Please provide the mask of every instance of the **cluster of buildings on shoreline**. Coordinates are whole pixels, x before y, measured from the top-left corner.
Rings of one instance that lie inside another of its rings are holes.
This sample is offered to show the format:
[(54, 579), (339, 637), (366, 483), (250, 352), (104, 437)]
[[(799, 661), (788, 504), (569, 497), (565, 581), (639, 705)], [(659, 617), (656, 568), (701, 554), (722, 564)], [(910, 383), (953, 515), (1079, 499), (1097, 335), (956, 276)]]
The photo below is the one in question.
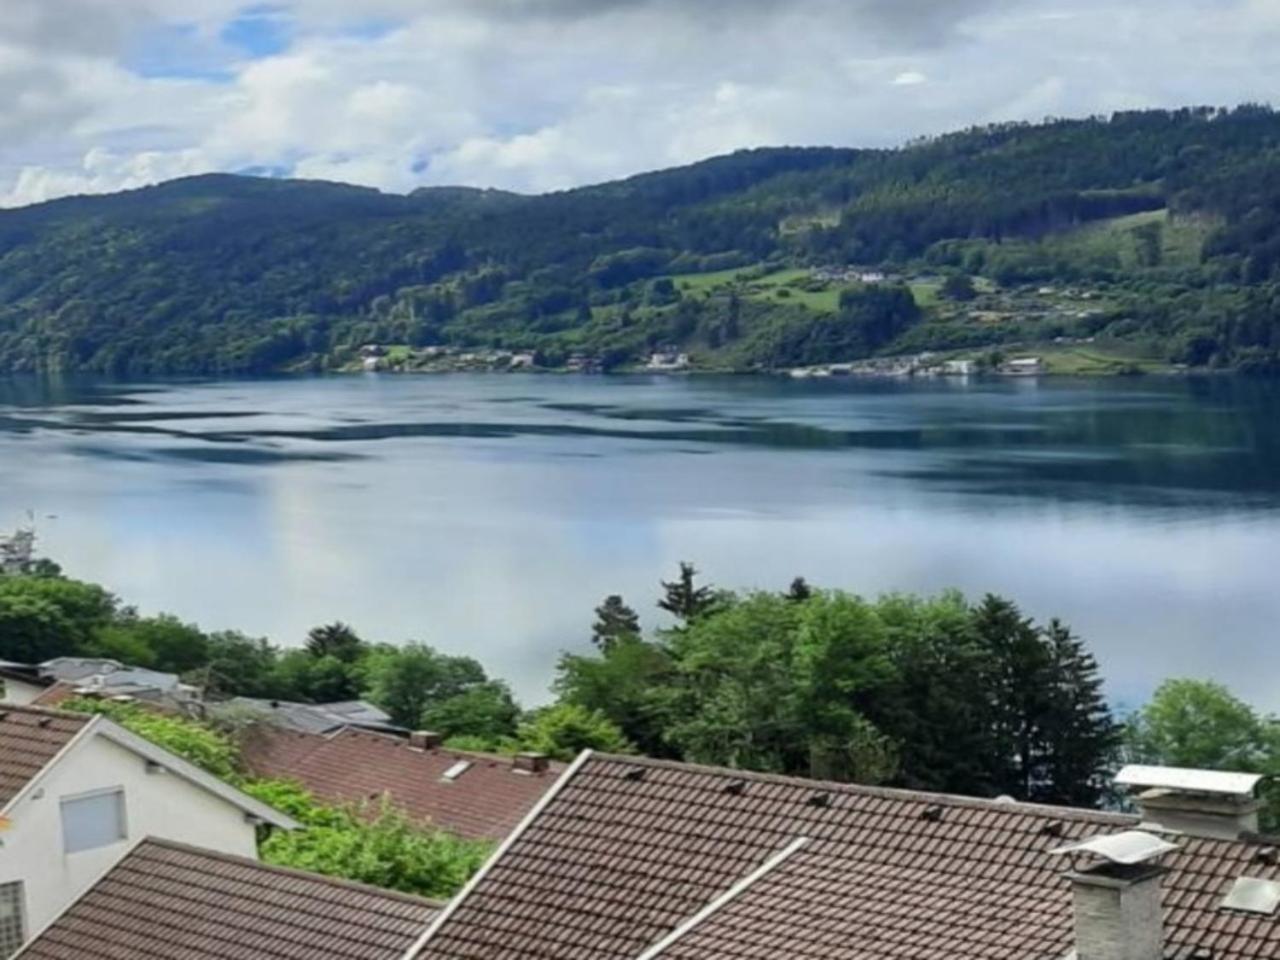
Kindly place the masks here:
[[(262, 832), (306, 827), (101, 716), (65, 712), (46, 701), (94, 691), (35, 668), (7, 665), (0, 705), (0, 957), (28, 960), (602, 960), (751, 960), (769, 955), (801, 960), (1261, 960), (1280, 956), (1280, 839), (1258, 833), (1260, 776), (1144, 767), (1121, 770), (1114, 786), (1134, 797), (1135, 815), (797, 779), (669, 761), (585, 752), (567, 766), (535, 754), (505, 757), (449, 750), (435, 734), (397, 729), (370, 705), (240, 702), (261, 714), (244, 743), (244, 763), (254, 775), (295, 780), (321, 799), (341, 804), (384, 799), (418, 822), (497, 846), (486, 864), (447, 904), (260, 863), (255, 840)], [(185, 692), (134, 683), (135, 691), (156, 710)], [(133, 699), (99, 682), (97, 695)]]
[(1035, 356), (1015, 357), (1003, 360), (993, 365), (986, 365), (975, 359), (942, 357), (931, 353), (872, 359), (847, 363), (836, 363), (792, 368), (786, 372), (795, 379), (853, 376), (902, 378), (907, 377), (969, 377), (981, 374), (1012, 377), (1034, 377), (1047, 373), (1047, 366), (1043, 358)]

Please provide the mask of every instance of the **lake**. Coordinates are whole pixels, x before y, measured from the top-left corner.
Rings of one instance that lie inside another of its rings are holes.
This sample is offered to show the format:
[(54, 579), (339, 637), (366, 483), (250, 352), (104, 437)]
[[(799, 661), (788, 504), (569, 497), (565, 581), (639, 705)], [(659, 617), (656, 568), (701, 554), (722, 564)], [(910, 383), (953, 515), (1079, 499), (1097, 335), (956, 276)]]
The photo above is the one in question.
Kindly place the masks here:
[(813, 584), (861, 592), (961, 590), (1007, 594), (1036, 617), (1060, 616), (1087, 638), (1105, 669), (1113, 701), (1135, 705), (1165, 676), (1214, 677), (1265, 709), (1280, 709), (1280, 388), (1231, 378), (932, 382), (716, 378), (372, 375), (297, 379), (124, 383), (69, 379), (0, 379), (0, 530), (34, 512), (44, 549), (72, 575), (104, 583), (145, 612), (171, 611), (208, 629), (236, 628), (292, 646), (315, 624), (342, 618), (373, 640), (423, 639), (447, 651), (475, 655), (530, 703), (543, 699), (559, 651), (587, 648), (593, 607), (607, 593), (621, 593), (656, 626), (658, 583), (687, 558), (721, 587), (781, 589), (801, 573)]

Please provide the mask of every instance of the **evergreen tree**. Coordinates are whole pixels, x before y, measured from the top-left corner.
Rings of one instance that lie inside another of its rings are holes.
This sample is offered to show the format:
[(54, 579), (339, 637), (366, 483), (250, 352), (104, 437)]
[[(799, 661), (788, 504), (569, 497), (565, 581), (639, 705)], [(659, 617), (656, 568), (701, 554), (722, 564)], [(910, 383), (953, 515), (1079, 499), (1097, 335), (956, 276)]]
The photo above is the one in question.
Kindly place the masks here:
[(675, 616), (687, 626), (716, 607), (717, 596), (715, 590), (708, 586), (698, 586), (696, 582), (697, 571), (693, 564), (681, 561), (678, 579), (670, 582), (662, 581), (661, 585), (664, 591), (664, 597), (658, 603), (659, 607)]
[(1096, 660), (1066, 625), (1054, 618), (1043, 633), (1051, 659), (1052, 678), (1048, 709), (1042, 725), (1045, 740), (1047, 788), (1041, 800), (1077, 806), (1097, 806), (1103, 798), (1108, 778), (1107, 774), (1120, 742), (1120, 729), (1113, 719), (1103, 694), (1103, 683)]
[(1043, 777), (1038, 768), (1041, 760), (1041, 722), (1048, 708), (1051, 664), (1047, 649), (1034, 625), (1012, 602), (989, 594), (975, 611), (974, 620), (977, 633), (993, 660), (993, 673), (988, 695), (991, 699), (994, 753), (989, 759), (992, 765), (991, 782), (998, 791), (1021, 800), (1030, 800), (1040, 787)]
[(606, 650), (623, 637), (635, 637), (640, 635), (640, 625), (638, 616), (635, 611), (626, 604), (620, 595), (609, 595), (595, 611), (596, 621), (593, 626), (592, 641), (600, 650)]
[(306, 650), (312, 657), (319, 658), (328, 656), (345, 663), (350, 663), (359, 658), (365, 647), (364, 642), (351, 627), (339, 621), (332, 624), (316, 627), (309, 632), (306, 643)]
[(791, 583), (787, 595), (788, 599), (797, 602), (803, 602), (809, 599), (813, 596), (813, 590), (804, 577), (796, 577)]

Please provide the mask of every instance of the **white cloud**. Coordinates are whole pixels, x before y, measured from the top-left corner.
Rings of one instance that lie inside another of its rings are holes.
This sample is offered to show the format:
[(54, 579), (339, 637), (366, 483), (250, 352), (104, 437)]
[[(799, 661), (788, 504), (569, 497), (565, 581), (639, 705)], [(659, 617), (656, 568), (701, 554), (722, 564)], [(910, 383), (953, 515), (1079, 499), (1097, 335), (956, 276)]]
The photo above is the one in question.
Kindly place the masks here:
[[(305, 176), (346, 179), (397, 191), (428, 183), (458, 182), (530, 190), (554, 189), (765, 143), (886, 144), (987, 120), (1098, 112), (1131, 106), (1272, 99), (1280, 89), (1280, 20), (1274, 0), (933, 0), (572, 0), (281, 0), (289, 21), (290, 46), (278, 55), (249, 60), (221, 39), (222, 27), (250, 5), (243, 0), (3, 0), (6, 20), (0, 57), (0, 204), (24, 203), (74, 191), (111, 190), (181, 173), (266, 166)], [(186, 78), (139, 70), (139, 50), (150, 42), (153, 55)]]

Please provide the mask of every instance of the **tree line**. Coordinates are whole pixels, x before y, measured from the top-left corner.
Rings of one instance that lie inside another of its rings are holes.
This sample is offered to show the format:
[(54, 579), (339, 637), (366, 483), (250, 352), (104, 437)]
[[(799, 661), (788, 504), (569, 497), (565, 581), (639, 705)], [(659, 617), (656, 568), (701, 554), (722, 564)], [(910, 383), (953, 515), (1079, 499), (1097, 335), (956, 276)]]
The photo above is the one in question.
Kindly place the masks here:
[[(869, 599), (795, 579), (785, 591), (733, 592), (704, 583), (690, 563), (662, 585), (657, 604), (669, 623), (645, 634), (638, 613), (620, 596), (606, 597), (596, 609), (589, 652), (564, 652), (558, 663), (550, 705), (523, 710), (507, 686), (472, 658), (445, 654), (421, 643), (370, 643), (341, 622), (314, 628), (298, 648), (286, 649), (234, 632), (205, 633), (170, 616), (142, 617), (99, 586), (65, 578), (49, 561), (33, 561), (30, 568), (0, 576), (0, 658), (31, 663), (59, 655), (103, 656), (180, 674), (214, 697), (245, 696), (320, 702), (363, 697), (387, 710), (399, 726), (437, 731), (455, 748), (508, 752), (531, 749), (567, 760), (586, 747), (808, 777), (1081, 806), (1115, 804), (1107, 784), (1120, 762), (1135, 761), (1280, 774), (1280, 726), (1211, 682), (1171, 680), (1139, 711), (1121, 718), (1109, 706), (1099, 665), (1084, 642), (1060, 619), (1037, 623), (1010, 600), (992, 594), (973, 602), (955, 591), (929, 597), (895, 594)], [(1280, 794), (1268, 794), (1267, 823), (1280, 824)]]

